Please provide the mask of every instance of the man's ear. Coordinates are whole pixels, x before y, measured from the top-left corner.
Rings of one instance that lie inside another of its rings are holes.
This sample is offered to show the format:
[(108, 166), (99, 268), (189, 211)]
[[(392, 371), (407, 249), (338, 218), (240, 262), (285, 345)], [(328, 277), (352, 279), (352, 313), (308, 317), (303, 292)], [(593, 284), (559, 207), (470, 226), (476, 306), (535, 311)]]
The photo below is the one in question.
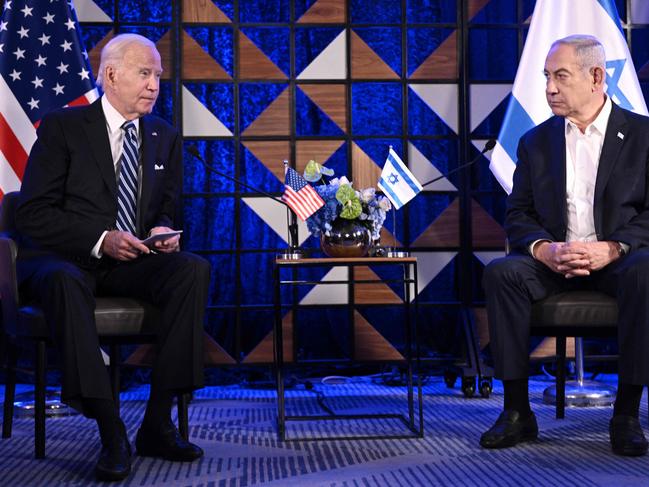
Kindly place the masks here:
[(591, 69), (591, 75), (593, 78), (593, 83), (594, 87), (599, 86), (603, 86), (605, 81), (605, 72), (602, 68), (602, 67), (597, 66), (592, 68)]

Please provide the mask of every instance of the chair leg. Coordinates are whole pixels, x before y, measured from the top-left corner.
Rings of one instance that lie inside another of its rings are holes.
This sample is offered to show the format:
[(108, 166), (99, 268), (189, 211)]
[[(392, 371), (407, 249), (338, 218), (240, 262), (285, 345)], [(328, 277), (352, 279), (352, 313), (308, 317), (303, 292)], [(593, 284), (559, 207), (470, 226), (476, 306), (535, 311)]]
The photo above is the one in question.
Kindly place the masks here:
[(565, 415), (565, 396), (566, 374), (565, 365), (566, 367), (566, 337), (557, 337), (556, 342), (557, 364), (556, 389), (556, 419), (564, 419)]
[(45, 379), (47, 362), (46, 348), (46, 344), (44, 340), (39, 340), (36, 344), (36, 369), (35, 392), (35, 458), (40, 459), (45, 458), (45, 393), (46, 383)]
[(109, 371), (114, 401), (117, 413), (119, 414), (120, 410), (120, 361), (119, 346), (116, 344), (111, 344), (109, 351), (110, 360)]
[(5, 344), (7, 352), (7, 360), (6, 377), (5, 392), (3, 412), (3, 421), (2, 438), (10, 438), (12, 433), (13, 418), (15, 394), (16, 378), (17, 351), (16, 347), (7, 340)]
[(189, 438), (188, 425), (188, 394), (179, 394), (177, 397), (177, 404), (178, 426), (180, 435), (186, 440), (190, 439)]

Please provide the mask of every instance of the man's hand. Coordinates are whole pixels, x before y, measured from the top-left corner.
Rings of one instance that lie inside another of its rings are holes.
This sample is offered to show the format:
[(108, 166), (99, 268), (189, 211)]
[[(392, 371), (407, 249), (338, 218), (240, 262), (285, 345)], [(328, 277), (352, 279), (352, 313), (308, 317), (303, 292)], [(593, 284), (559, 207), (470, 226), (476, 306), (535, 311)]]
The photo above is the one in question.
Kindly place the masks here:
[(620, 257), (617, 244), (613, 242), (599, 241), (597, 242), (541, 242), (534, 249), (534, 256), (555, 272), (563, 274), (567, 278), (590, 275), (591, 272), (599, 270)]
[[(180, 249), (179, 243), (180, 239), (180, 235), (174, 235), (174, 236), (162, 241), (155, 242), (154, 247), (155, 251), (166, 253), (178, 252)], [(149, 234), (151, 236), (161, 233), (165, 233), (173, 231), (171, 228), (162, 226), (152, 228)]]
[(106, 255), (120, 261), (127, 261), (135, 259), (141, 255), (150, 253), (150, 249), (141, 243), (139, 239), (128, 232), (113, 230), (107, 233), (101, 245), (101, 252)]

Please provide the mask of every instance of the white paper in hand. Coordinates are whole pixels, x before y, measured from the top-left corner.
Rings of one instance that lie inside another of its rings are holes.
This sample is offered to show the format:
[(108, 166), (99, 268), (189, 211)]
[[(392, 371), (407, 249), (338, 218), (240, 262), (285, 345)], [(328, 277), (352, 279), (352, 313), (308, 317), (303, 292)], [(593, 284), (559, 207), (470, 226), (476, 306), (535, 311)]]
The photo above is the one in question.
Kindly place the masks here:
[(180, 234), (184, 231), (182, 230), (176, 230), (174, 231), (159, 233), (151, 236), (143, 240), (142, 239), (142, 244), (148, 247), (153, 248), (155, 243), (159, 241), (163, 241)]

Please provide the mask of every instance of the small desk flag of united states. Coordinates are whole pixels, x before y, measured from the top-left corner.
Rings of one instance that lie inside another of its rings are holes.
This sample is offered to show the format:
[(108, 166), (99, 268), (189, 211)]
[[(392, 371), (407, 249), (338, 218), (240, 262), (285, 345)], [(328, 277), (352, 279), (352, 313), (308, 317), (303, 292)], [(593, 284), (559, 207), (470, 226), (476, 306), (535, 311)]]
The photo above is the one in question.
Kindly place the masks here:
[(324, 202), (312, 186), (292, 168), (287, 167), (285, 178), (285, 190), (282, 198), (297, 215), (298, 217), (304, 221), (308, 218), (324, 205)]
[(50, 1), (40, 0), (4, 0), (0, 20), (0, 197), (7, 192), (19, 189), (29, 152), (36, 138), (36, 129), (42, 117), (51, 110), (64, 106), (88, 104), (98, 97), (87, 56), (82, 44), (76, 15), (71, 2), (63, 0)]
[(390, 145), (389, 153), (385, 163), (379, 180), (377, 185), (389, 199), (397, 210), (403, 206), (418, 194), (422, 190), (422, 186), (396, 153)]

